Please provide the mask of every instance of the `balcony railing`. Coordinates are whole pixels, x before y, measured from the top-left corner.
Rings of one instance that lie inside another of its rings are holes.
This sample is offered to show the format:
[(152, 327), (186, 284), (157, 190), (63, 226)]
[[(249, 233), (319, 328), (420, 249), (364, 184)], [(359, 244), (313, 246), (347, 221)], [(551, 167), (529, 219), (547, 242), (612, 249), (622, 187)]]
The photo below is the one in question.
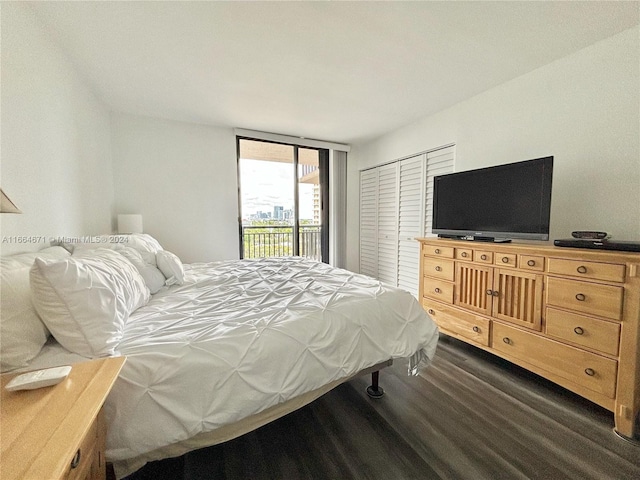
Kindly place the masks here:
[[(269, 226), (242, 226), (243, 238), (243, 258), (261, 258), (279, 256), (294, 256), (293, 239), (293, 226)], [(321, 261), (321, 225), (301, 225), (299, 228), (299, 255)]]

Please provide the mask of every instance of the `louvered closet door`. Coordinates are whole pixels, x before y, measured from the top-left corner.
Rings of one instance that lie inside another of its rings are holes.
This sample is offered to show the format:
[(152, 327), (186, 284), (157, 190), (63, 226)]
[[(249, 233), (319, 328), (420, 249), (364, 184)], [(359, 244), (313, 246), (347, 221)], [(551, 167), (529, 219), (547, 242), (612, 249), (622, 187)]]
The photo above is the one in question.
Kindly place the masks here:
[(406, 290), (418, 298), (419, 276), (419, 243), (414, 239), (424, 235), (424, 196), (423, 191), (426, 155), (423, 154), (400, 161), (399, 172), (399, 226), (398, 255), (397, 286)]
[(433, 189), (433, 177), (454, 172), (455, 146), (448, 147), (426, 153), (427, 157), (426, 185), (425, 189), (426, 193), (425, 202), (425, 232), (425, 236), (432, 236)]
[(397, 254), (398, 242), (398, 163), (378, 167), (378, 206), (377, 215), (378, 237), (378, 280), (397, 287), (398, 258)]
[(378, 278), (378, 230), (377, 223), (378, 189), (378, 169), (372, 169), (360, 172), (360, 273)]
[(431, 235), (433, 186), (433, 176), (453, 172), (455, 147), (448, 147), (419, 155), (360, 172), (360, 272), (377, 278), (391, 285), (402, 287), (418, 297), (419, 273), (419, 245), (414, 238)]

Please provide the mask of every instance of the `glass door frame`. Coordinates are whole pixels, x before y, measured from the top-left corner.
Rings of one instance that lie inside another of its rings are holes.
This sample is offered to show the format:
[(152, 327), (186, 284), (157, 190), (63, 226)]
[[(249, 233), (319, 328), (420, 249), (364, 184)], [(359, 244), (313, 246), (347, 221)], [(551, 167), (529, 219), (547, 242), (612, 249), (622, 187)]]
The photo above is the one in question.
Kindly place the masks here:
[(244, 230), (242, 220), (242, 190), (240, 158), (240, 142), (243, 140), (284, 145), (293, 147), (294, 202), (294, 222), (292, 226), (293, 236), (293, 255), (297, 257), (300, 253), (300, 230), (299, 207), (299, 179), (298, 175), (299, 157), (299, 149), (314, 150), (318, 152), (318, 160), (320, 199), (320, 244), (321, 262), (329, 263), (329, 221), (330, 217), (329, 202), (329, 150), (325, 148), (304, 146), (291, 143), (272, 141), (236, 135), (236, 153), (238, 188), (238, 216), (239, 238), (239, 258), (244, 259)]

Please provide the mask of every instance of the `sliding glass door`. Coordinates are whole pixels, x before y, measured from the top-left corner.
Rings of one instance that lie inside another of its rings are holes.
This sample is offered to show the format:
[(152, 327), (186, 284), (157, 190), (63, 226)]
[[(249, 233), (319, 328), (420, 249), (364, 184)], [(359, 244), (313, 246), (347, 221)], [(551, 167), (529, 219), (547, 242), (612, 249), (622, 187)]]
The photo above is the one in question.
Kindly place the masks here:
[(302, 256), (328, 262), (328, 150), (311, 148), (237, 137), (239, 193), (239, 229), (241, 258), (257, 258), (277, 256)]

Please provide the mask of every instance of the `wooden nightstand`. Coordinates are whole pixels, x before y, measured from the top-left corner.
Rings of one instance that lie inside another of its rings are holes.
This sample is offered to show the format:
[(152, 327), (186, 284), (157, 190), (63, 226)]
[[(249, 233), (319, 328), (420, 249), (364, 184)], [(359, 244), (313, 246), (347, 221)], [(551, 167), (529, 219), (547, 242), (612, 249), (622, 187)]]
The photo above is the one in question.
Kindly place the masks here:
[(125, 357), (114, 357), (94, 360), (73, 364), (71, 372), (67, 378), (57, 385), (34, 390), (10, 392), (3, 389), (7, 382), (18, 374), (7, 374), (1, 376), (1, 396), (0, 477), (4, 480), (23, 479), (46, 480), (61, 479), (105, 479), (106, 473), (105, 455), (106, 427), (102, 412), (102, 406), (125, 361)]

